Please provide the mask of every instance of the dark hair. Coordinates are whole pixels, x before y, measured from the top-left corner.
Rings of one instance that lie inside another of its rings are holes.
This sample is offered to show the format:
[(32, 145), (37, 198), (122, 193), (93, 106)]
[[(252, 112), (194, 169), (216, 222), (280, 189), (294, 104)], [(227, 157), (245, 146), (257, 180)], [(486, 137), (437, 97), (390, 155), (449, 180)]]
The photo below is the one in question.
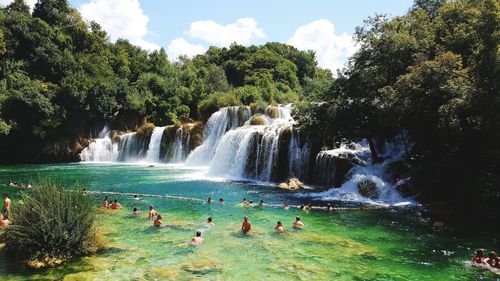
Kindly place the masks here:
[(158, 214), (157, 219), (162, 219), (162, 216)]
[(489, 253), (489, 258), (492, 258), (497, 256), (496, 252), (492, 251), (490, 252)]
[(199, 231), (197, 231), (196, 234), (197, 237), (201, 237), (201, 232)]
[(151, 204), (149, 207), (149, 209), (153, 209), (154, 208)]
[(114, 199), (113, 202), (117, 202), (117, 199)]
[(297, 216), (296, 219), (296, 221), (300, 221), (300, 217)]
[(138, 210), (137, 208), (133, 208), (134, 213), (135, 211), (139, 211)]
[(483, 249), (477, 249), (476, 252), (476, 256), (480, 256), (480, 257), (484, 256), (485, 252), (485, 250)]
[(209, 217), (208, 220), (208, 222), (212, 222), (212, 217)]
[(104, 200), (109, 199), (109, 197), (107, 196), (105, 196)]
[(277, 223), (278, 225), (282, 223), (283, 222), (279, 221)]

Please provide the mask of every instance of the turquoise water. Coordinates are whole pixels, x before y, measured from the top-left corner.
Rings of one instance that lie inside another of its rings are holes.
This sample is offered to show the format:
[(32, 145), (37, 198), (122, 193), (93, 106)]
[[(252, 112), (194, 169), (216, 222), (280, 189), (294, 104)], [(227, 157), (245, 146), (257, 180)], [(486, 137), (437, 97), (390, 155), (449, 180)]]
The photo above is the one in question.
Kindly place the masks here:
[[(470, 267), (468, 263), (476, 246), (499, 251), (498, 233), (466, 226), (450, 226), (441, 230), (433, 229), (429, 223), (416, 215), (414, 210), (406, 209), (329, 211), (317, 210), (306, 212), (293, 208), (287, 210), (275, 207), (242, 207), (238, 204), (244, 196), (256, 203), (262, 198), (266, 203), (281, 204), (286, 200), (293, 204), (303, 203), (292, 194), (269, 186), (203, 180), (199, 171), (172, 166), (149, 167), (145, 165), (103, 164), (62, 164), (0, 167), (0, 182), (5, 183), (9, 180), (36, 182), (39, 177), (51, 177), (70, 187), (77, 181), (88, 190), (184, 196), (205, 199), (210, 196), (215, 202), (206, 205), (202, 202), (173, 199), (143, 197), (137, 200), (127, 196), (109, 196), (119, 200), (125, 207), (121, 210), (98, 211), (97, 224), (108, 240), (108, 247), (104, 251), (92, 256), (73, 260), (60, 267), (39, 271), (31, 271), (12, 263), (0, 251), (0, 280), (182, 280), (500, 280), (500, 276), (487, 270)], [(147, 208), (151, 204), (164, 218), (165, 228), (155, 229), (147, 218)], [(238, 232), (243, 216), (248, 216), (253, 225), (252, 233), (243, 236)], [(196, 248), (188, 245), (196, 230), (203, 230), (204, 243)], [(304, 230), (294, 230), (291, 226), (295, 216), (300, 216), (306, 226)], [(286, 233), (275, 234), (273, 228), (277, 220), (283, 221)], [(15, 203), (19, 190), (0, 186), (0, 192), (12, 194)], [(215, 226), (207, 229), (203, 224), (209, 216), (214, 218)], [(138, 216), (131, 215), (133, 206), (139, 208), (143, 213)], [(90, 195), (95, 197), (97, 207), (104, 196)], [(221, 205), (216, 202), (222, 196), (227, 203)], [(341, 202), (335, 206), (344, 206)]]

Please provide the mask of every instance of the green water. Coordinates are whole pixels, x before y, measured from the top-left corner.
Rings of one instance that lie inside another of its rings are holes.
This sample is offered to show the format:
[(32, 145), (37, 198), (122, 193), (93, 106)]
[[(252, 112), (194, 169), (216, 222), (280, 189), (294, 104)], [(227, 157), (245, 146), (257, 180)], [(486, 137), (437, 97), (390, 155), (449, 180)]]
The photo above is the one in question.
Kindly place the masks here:
[[(148, 194), (179, 195), (198, 198), (225, 198), (224, 206), (216, 202), (207, 205), (200, 202), (173, 199), (145, 198), (138, 200), (123, 196), (110, 196), (119, 200), (125, 207), (120, 211), (100, 211), (97, 220), (98, 226), (108, 239), (108, 249), (92, 256), (74, 260), (60, 267), (39, 271), (31, 271), (12, 263), (0, 251), (0, 280), (265, 280), (500, 280), (500, 275), (468, 266), (474, 248), (479, 247), (500, 251), (499, 235), (465, 226), (451, 226), (442, 230), (436, 230), (409, 210), (319, 211), (306, 212), (292, 208), (288, 210), (270, 207), (245, 208), (237, 205), (244, 196), (255, 202), (262, 199), (269, 203), (281, 204), (285, 199), (293, 203), (299, 203), (292, 194), (267, 186), (197, 180), (190, 170), (164, 166), (154, 168), (136, 165), (97, 165), (65, 164), (61, 165), (39, 165), (0, 167), (0, 182), (37, 180), (38, 176), (54, 178), (69, 186), (77, 181), (89, 190), (115, 191)], [(155, 229), (147, 218), (147, 208), (152, 204), (164, 218), (165, 229)], [(243, 216), (248, 216), (253, 225), (252, 234), (243, 236), (238, 233)], [(203, 230), (204, 243), (196, 248), (188, 245), (196, 230)], [(300, 216), (307, 227), (300, 231), (290, 228), (295, 216)], [(277, 235), (272, 228), (278, 219), (284, 222), (286, 233)], [(19, 190), (0, 186), (0, 192), (11, 194), (16, 202)], [(208, 230), (203, 226), (208, 216), (213, 216), (216, 225)], [(133, 207), (139, 208), (143, 213), (138, 217), (130, 214)], [(95, 195), (97, 208), (102, 198)]]

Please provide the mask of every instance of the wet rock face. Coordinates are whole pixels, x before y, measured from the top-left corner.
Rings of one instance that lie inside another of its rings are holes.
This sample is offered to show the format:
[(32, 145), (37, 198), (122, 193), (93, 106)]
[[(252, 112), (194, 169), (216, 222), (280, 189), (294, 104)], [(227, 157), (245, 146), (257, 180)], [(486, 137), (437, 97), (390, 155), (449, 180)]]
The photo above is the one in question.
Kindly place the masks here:
[(359, 182), (358, 182), (357, 186), (358, 192), (360, 195), (371, 199), (377, 199), (379, 198), (379, 194), (376, 185), (373, 181), (369, 180), (363, 180)]
[(304, 188), (304, 185), (299, 179), (295, 178), (290, 178), (287, 182), (283, 182), (278, 185), (278, 187), (282, 189), (293, 190), (299, 190)]
[(355, 156), (354, 154), (350, 153), (342, 153), (338, 155), (334, 155), (322, 152), (318, 154), (316, 158), (315, 167), (315, 178), (314, 183), (323, 186), (327, 186), (340, 187), (348, 177), (349, 172), (354, 166), (362, 164), (362, 161)]
[(261, 115), (259, 114), (255, 114), (250, 120), (250, 125), (266, 125), (267, 123), (266, 119)]

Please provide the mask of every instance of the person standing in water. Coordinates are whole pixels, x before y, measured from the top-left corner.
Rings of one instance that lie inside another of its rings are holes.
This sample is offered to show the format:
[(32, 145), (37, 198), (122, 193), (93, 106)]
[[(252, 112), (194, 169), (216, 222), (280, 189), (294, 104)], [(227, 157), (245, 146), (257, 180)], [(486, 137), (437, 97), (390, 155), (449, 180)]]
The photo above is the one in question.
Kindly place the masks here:
[(203, 238), (201, 236), (201, 232), (199, 231), (197, 231), (195, 237), (191, 239), (191, 243), (190, 244), (194, 246), (199, 245), (202, 243), (203, 243)]
[(162, 216), (158, 214), (156, 219), (154, 221), (153, 225), (156, 227), (161, 227), (163, 224), (161, 220), (162, 218)]
[(252, 227), (250, 221), (249, 223), (248, 217), (245, 216), (243, 220), (242, 226), (241, 229), (242, 233), (246, 234), (247, 233), (251, 230)]
[(281, 221), (278, 221), (274, 228), (277, 233), (283, 233), (284, 231), (283, 225)]
[(496, 252), (492, 251), (489, 254), (487, 261), (488, 264), (492, 267), (498, 269), (500, 269), (500, 258), (498, 258)]
[(121, 204), (115, 199), (109, 206), (110, 209), (117, 209), (121, 208)]
[(11, 200), (8, 196), (7, 194), (3, 194), (3, 203), (2, 214), (5, 220), (10, 220), (10, 212)]
[(259, 206), (263, 206), (264, 204), (264, 200), (261, 199), (258, 204)]
[(472, 260), (473, 265), (489, 265), (485, 257), (485, 250), (483, 249), (478, 249), (477, 248), (476, 253)]
[(210, 204), (212, 202), (212, 198), (210, 197), (208, 197), (207, 202), (207, 204)]
[(293, 222), (293, 227), (297, 229), (302, 229), (304, 228), (304, 224), (303, 223), (300, 219), (301, 218), (297, 216), (294, 223)]
[(106, 195), (103, 201), (102, 200), (101, 208), (108, 208), (109, 206), (109, 197), (107, 196)]
[(150, 220), (155, 218), (154, 217), (158, 215), (157, 210), (156, 212), (151, 204), (149, 207), (149, 212), (148, 217)]

